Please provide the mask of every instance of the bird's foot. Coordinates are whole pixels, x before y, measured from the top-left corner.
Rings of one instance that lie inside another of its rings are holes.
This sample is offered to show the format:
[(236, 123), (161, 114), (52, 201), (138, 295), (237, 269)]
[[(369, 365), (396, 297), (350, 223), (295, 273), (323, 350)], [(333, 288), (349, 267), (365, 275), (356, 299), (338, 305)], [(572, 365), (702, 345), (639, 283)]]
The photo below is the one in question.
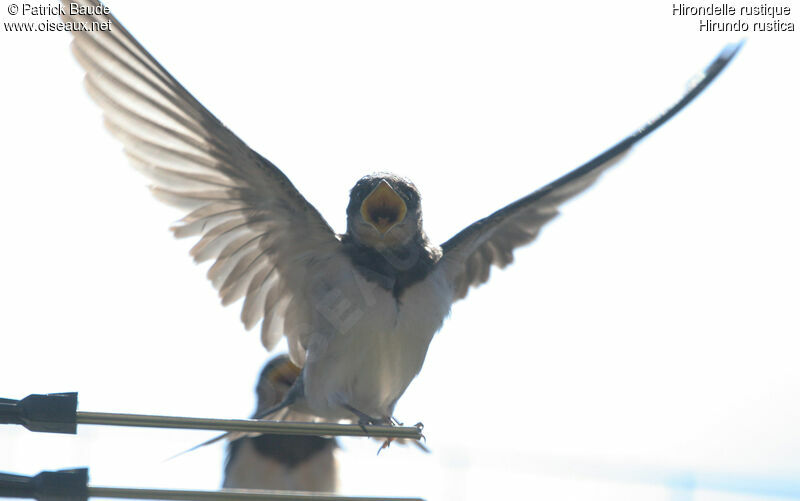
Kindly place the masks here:
[(427, 453), (431, 451), (421, 442), (427, 442), (426, 438), (422, 431), (424, 428), (424, 424), (421, 422), (419, 422), (414, 425), (419, 431), (420, 433), (421, 440), (415, 441), (415, 444), (421, 449)]
[(376, 454), (377, 455), (379, 455), (382, 450), (388, 448), (390, 445), (394, 440), (394, 438), (386, 438), (379, 448)]
[(365, 433), (368, 433), (366, 427), (368, 425), (378, 425), (387, 424), (387, 418), (375, 418), (353, 407), (348, 404), (342, 404), (343, 407), (354, 414), (358, 419), (357, 423)]

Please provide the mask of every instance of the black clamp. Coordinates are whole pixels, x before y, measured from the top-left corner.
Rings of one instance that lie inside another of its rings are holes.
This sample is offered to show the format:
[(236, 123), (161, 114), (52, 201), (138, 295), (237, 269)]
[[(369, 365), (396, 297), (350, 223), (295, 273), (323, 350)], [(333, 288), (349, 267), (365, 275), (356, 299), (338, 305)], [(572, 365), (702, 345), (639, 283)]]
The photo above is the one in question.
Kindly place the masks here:
[(21, 400), (17, 400), (0, 398), (0, 424), (21, 424), (30, 431), (56, 433), (77, 434), (77, 411), (78, 397), (76, 392), (41, 395), (37, 394), (29, 395)]
[(39, 501), (87, 501), (89, 497), (88, 480), (88, 468), (79, 468), (70, 470), (50, 471), (44, 471), (32, 477), (4, 473), (0, 473), (0, 497), (13, 498), (24, 498), (35, 499)]

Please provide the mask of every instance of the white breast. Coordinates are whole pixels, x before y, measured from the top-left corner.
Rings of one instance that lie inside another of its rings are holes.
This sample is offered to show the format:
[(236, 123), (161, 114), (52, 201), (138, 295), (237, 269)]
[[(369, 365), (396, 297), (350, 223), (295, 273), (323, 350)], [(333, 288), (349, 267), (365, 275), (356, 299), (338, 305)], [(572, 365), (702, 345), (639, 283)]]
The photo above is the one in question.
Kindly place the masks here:
[(352, 414), (343, 408), (341, 404), (347, 404), (375, 418), (387, 418), (391, 416), (396, 402), (422, 367), (430, 341), (448, 313), (452, 302), (452, 292), (441, 270), (436, 269), (424, 279), (405, 290), (399, 301), (388, 291), (366, 280), (357, 272), (348, 266), (337, 273), (335, 278), (327, 281), (329, 285), (324, 296), (315, 298), (317, 314), (313, 315), (315, 327), (319, 332), (311, 337), (304, 372), (306, 401), (316, 415), (332, 418), (352, 418)]

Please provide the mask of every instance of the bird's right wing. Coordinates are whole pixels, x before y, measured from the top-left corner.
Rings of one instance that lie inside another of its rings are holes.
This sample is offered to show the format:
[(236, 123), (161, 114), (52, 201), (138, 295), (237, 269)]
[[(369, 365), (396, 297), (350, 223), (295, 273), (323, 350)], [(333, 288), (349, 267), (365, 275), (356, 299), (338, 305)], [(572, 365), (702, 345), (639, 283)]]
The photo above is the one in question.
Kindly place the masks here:
[(465, 297), (470, 287), (477, 286), (487, 281), (492, 266), (504, 267), (513, 261), (513, 250), (534, 241), (543, 226), (558, 215), (559, 206), (588, 188), (609, 168), (614, 165), (637, 143), (675, 115), (709, 85), (731, 60), (742, 45), (741, 43), (725, 47), (722, 52), (690, 86), (681, 99), (663, 113), (629, 136), (588, 162), (547, 185), (470, 225), (442, 245), (443, 257), (439, 262), (453, 287), (456, 300)]
[[(73, 23), (110, 23), (110, 31), (72, 31), (74, 55), (86, 72), (85, 85), (92, 98), (102, 107), (107, 128), (124, 144), (125, 152), (133, 164), (153, 180), (152, 191), (160, 200), (187, 210), (188, 214), (173, 229), (176, 237), (199, 237), (191, 252), (197, 262), (214, 260), (208, 275), (226, 305), (245, 297), (241, 318), (248, 330), (262, 319), (262, 341), (269, 350), (286, 334), (295, 360), (302, 365), (307, 334), (284, 327), (284, 318), (294, 310), (306, 308), (304, 294), (308, 264), (328, 259), (340, 247), (339, 239), (317, 211), (299, 192), (278, 168), (250, 148), (207, 110), (164, 69), (111, 14), (95, 13), (101, 4), (93, 0), (63, 1), (66, 12), (63, 20)], [(73, 2), (95, 12), (71, 15)]]

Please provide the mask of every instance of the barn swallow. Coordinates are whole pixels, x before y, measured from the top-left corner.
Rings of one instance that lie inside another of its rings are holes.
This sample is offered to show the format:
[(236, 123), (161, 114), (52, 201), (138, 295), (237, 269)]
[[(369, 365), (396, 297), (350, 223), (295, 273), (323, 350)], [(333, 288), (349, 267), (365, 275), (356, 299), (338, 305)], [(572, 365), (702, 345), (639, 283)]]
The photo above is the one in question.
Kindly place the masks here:
[[(335, 438), (310, 436), (261, 434), (256, 436), (245, 436), (229, 442), (224, 474), (223, 487), (227, 488), (333, 492), (337, 490), (338, 476), (335, 452), (338, 446)], [(301, 369), (292, 363), (287, 355), (278, 355), (270, 360), (262, 370), (256, 387), (257, 399), (257, 413), (281, 402), (299, 374)], [(314, 420), (311, 416), (295, 415), (287, 418), (293, 420)]]
[[(107, 128), (122, 142), (133, 165), (153, 179), (152, 193), (159, 199), (189, 211), (173, 228), (175, 236), (199, 239), (190, 252), (198, 262), (214, 261), (207, 274), (225, 306), (243, 298), (241, 318), (247, 330), (260, 323), (262, 344), (270, 351), (285, 336), (292, 362), (303, 369), (282, 402), (260, 412), (256, 417), (266, 417), (287, 407), (330, 420), (354, 419), (361, 423), (391, 423), (396, 403), (421, 368), (434, 333), (439, 330), (453, 303), (465, 297), (470, 289), (487, 282), (492, 267), (503, 268), (512, 262), (514, 250), (535, 240), (543, 226), (556, 217), (562, 204), (585, 190), (637, 143), (691, 102), (732, 60), (742, 43), (726, 47), (674, 105), (640, 129), (580, 167), (470, 225), (439, 246), (430, 241), (423, 230), (421, 200), (416, 186), (402, 177), (385, 173), (364, 176), (352, 188), (346, 210), (347, 229), (338, 235), (277, 167), (250, 148), (205, 108), (152, 57), (112, 15), (103, 13), (82, 16), (66, 14), (63, 19), (74, 22), (108, 22), (113, 28), (107, 31), (73, 31), (73, 53), (86, 72), (85, 83), (91, 97), (103, 108)], [(83, 0), (83, 5), (98, 5), (92, 0)]]

